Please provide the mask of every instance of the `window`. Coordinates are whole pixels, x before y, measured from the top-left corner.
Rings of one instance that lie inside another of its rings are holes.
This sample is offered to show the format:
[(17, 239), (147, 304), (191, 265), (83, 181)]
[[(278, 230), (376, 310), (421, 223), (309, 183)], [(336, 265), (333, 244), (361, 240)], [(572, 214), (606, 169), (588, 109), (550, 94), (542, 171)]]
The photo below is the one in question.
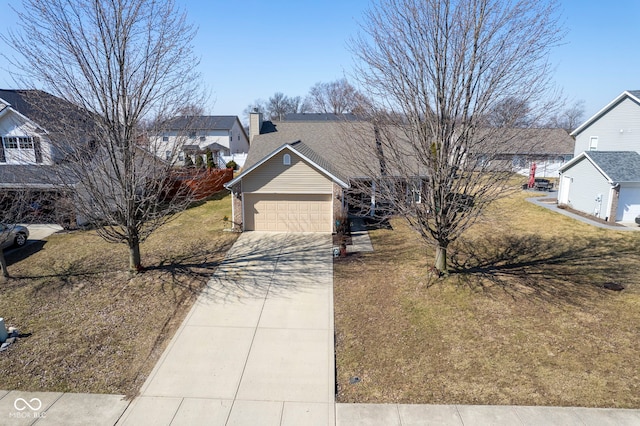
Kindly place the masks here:
[(167, 150), (169, 151), (165, 151), (165, 159), (167, 160), (171, 160), (171, 151)]
[(191, 132), (190, 131), (189, 136), (191, 139), (195, 139), (196, 137), (196, 132)]
[(19, 144), (19, 148), (22, 149), (33, 149), (33, 142), (32, 138), (28, 137), (24, 138), (18, 138)]
[(4, 147), (7, 149), (17, 149), (18, 147), (18, 138), (14, 137), (5, 137), (4, 140)]
[(206, 136), (200, 136), (199, 140), (201, 141), (199, 142), (205, 142), (206, 140)]
[(27, 149), (29, 150), (34, 149), (34, 139), (31, 137), (3, 137), (5, 149)]
[(283, 159), (283, 165), (291, 165), (291, 156), (288, 154), (284, 154)]
[(184, 152), (180, 152), (178, 157), (179, 161), (184, 161)]
[(168, 142), (169, 140), (169, 136), (165, 134), (163, 134), (162, 139), (163, 142)]
[(590, 136), (589, 150), (594, 151), (592, 150), (597, 150), (598, 141), (598, 137), (596, 136), (592, 136), (591, 138)]

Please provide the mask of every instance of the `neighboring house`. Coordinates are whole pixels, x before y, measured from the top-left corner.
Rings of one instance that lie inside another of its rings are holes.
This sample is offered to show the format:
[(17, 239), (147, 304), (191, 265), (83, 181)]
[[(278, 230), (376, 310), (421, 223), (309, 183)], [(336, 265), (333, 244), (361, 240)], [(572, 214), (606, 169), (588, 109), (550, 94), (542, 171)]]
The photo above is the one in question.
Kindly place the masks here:
[(23, 196), (28, 197), (32, 206), (41, 206), (45, 213), (50, 213), (57, 201), (66, 194), (65, 188), (78, 183), (71, 175), (57, 172), (56, 168), (76, 146), (89, 144), (92, 139), (93, 123), (90, 114), (65, 100), (39, 90), (0, 90), (0, 190), (9, 195), (13, 194), (24, 202)]
[(66, 155), (78, 144), (88, 144), (91, 140), (91, 122), (90, 115), (67, 101), (39, 90), (0, 90), (0, 188), (20, 189), (23, 187), (48, 189), (59, 184), (59, 177), (54, 177), (52, 167), (64, 160)]
[(625, 91), (601, 110), (571, 133), (575, 138), (575, 158), (560, 168), (560, 179), (558, 193), (558, 204), (567, 206), (579, 211), (610, 221), (633, 222), (636, 216), (640, 215), (640, 132), (640, 91)]
[(640, 90), (625, 91), (610, 103), (586, 121), (570, 134), (576, 138), (574, 154), (576, 156), (585, 151), (640, 151)]
[(226, 163), (232, 160), (236, 162), (239, 166), (243, 165), (249, 150), (249, 140), (245, 131), (237, 116), (181, 116), (171, 119), (163, 127), (167, 128), (152, 142), (156, 155), (166, 160), (176, 161), (177, 165), (183, 165), (187, 154), (195, 161), (195, 156), (200, 155), (204, 158), (207, 149), (212, 152), (218, 167), (225, 167)]
[[(531, 165), (534, 162), (537, 166), (536, 177), (559, 177), (559, 168), (574, 156), (574, 140), (566, 130), (557, 128), (529, 128), (525, 129), (506, 129), (504, 132), (514, 134), (502, 143), (502, 147), (489, 154), (493, 161), (501, 161), (511, 166), (514, 172), (528, 177)], [(488, 145), (495, 146), (489, 142)]]
[(609, 221), (633, 222), (636, 216), (640, 215), (640, 154), (634, 151), (585, 151), (563, 166), (558, 197), (558, 203)]

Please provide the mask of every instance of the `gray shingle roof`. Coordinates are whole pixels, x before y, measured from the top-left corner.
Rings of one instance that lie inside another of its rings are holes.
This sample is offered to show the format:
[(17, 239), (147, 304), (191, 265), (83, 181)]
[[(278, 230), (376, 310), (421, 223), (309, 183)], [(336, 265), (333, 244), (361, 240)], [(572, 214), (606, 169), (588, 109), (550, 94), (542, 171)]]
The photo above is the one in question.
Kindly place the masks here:
[(613, 182), (640, 182), (640, 154), (634, 151), (589, 151), (584, 154), (591, 159)]
[(230, 130), (238, 119), (237, 116), (180, 116), (169, 120), (166, 127), (171, 130), (182, 130), (186, 129), (195, 130)]
[[(569, 134), (566, 130), (558, 128), (527, 128), (525, 129), (506, 129), (502, 130), (492, 129), (487, 134), (486, 139), (479, 144), (479, 147), (486, 146), (489, 148), (489, 152), (496, 154), (527, 155), (556, 155), (560, 156), (571, 155), (574, 153), (575, 140)], [(479, 131), (478, 136), (483, 137), (485, 132)], [(482, 150), (477, 148), (473, 150)]]
[(8, 165), (4, 164), (0, 166), (0, 188), (23, 188), (27, 187), (36, 188), (48, 188), (57, 186), (72, 185), (78, 182), (78, 179), (71, 174), (65, 177), (61, 170), (56, 171), (55, 166), (39, 165)]
[(40, 90), (0, 90), (0, 98), (8, 102), (11, 107), (37, 124), (52, 134), (69, 132), (69, 128), (74, 128), (87, 130), (91, 130), (93, 126), (92, 117), (89, 112), (63, 99)]
[(358, 121), (361, 119), (359, 117), (353, 114), (344, 114), (322, 113), (286, 113), (283, 121)]
[(285, 144), (291, 144), (301, 151), (307, 149), (312, 152), (309, 156), (315, 162), (338, 177), (345, 178), (354, 177), (353, 167), (348, 159), (350, 154), (348, 148), (354, 137), (358, 137), (363, 127), (374, 138), (373, 128), (370, 124), (363, 122), (352, 122), (346, 123), (339, 121), (300, 121), (286, 122), (271, 122), (274, 131), (256, 136), (252, 142), (244, 168), (249, 168)]
[(627, 92), (636, 97), (640, 99), (640, 90), (628, 90)]

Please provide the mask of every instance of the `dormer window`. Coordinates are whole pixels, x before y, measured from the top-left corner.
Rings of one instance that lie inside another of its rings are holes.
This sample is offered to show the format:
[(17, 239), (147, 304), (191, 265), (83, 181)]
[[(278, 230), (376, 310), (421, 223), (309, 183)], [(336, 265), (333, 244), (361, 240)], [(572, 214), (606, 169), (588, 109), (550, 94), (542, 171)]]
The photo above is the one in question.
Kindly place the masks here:
[(290, 154), (284, 154), (283, 159), (283, 165), (289, 166), (290, 164), (291, 166), (291, 158)]

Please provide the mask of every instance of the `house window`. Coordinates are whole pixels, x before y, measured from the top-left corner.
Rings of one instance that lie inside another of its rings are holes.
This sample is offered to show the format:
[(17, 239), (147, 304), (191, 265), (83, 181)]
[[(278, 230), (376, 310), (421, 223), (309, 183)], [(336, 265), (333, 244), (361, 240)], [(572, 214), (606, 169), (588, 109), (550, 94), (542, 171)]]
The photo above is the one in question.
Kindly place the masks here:
[(589, 150), (597, 150), (598, 141), (598, 137), (596, 136), (592, 136), (591, 138), (590, 136)]
[(171, 151), (167, 150), (169, 151), (165, 151), (165, 158), (166, 160), (170, 160), (171, 158)]
[(4, 140), (4, 147), (7, 149), (17, 149), (18, 147), (18, 138), (14, 137), (5, 137)]
[(206, 136), (200, 136), (199, 140), (201, 141), (199, 142), (205, 142), (206, 140)]
[(29, 137), (20, 137), (22, 138), (18, 138), (19, 146), (20, 149), (33, 149), (33, 139)]
[(26, 149), (30, 150), (34, 148), (34, 142), (32, 137), (3, 137), (5, 149)]
[(168, 142), (169, 140), (169, 136), (165, 134), (163, 134), (162, 139), (163, 142)]
[(291, 165), (291, 156), (288, 154), (284, 154), (283, 159), (283, 165)]
[(178, 159), (180, 161), (184, 161), (184, 152), (180, 151), (182, 152), (179, 152)]

